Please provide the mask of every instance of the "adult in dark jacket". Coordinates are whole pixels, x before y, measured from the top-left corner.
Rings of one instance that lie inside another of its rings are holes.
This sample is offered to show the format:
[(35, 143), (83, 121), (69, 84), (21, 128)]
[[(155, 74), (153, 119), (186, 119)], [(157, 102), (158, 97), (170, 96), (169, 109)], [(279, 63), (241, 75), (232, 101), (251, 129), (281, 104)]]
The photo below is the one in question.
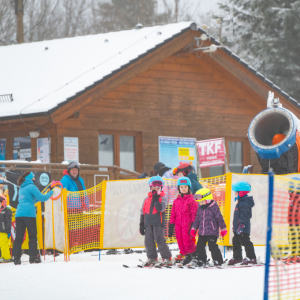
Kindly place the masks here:
[(198, 180), (199, 180), (197, 175), (194, 171), (194, 170), (193, 166), (188, 163), (181, 163), (178, 167), (173, 169), (173, 175), (176, 176), (183, 177), (187, 177), (190, 179), (191, 183), (191, 193), (194, 194), (199, 190), (203, 188), (201, 184), (200, 184)]
[(9, 249), (9, 239), (11, 235), (11, 234), (12, 212), (9, 206), (6, 206), (6, 199), (1, 194), (0, 199), (0, 245), (1, 253), (2, 257), (0, 258), (0, 262), (7, 262), (11, 260), (11, 257)]
[[(250, 233), (251, 227), (250, 220), (252, 217), (252, 208), (255, 204), (252, 196), (248, 196), (248, 194), (251, 190), (250, 184), (245, 181), (238, 181), (232, 185), (232, 189), (235, 193), (235, 199), (237, 202), (234, 213), (233, 222), (233, 228), (234, 236), (232, 240), (233, 248), (233, 258), (229, 261), (229, 265), (233, 265), (242, 262), (243, 265), (253, 264), (257, 264), (256, 257), (253, 244), (250, 240)], [(245, 246), (246, 257), (243, 261), (242, 252), (242, 246)]]
[(29, 263), (41, 263), (40, 257), (37, 256), (37, 238), (36, 215), (36, 211), (35, 204), (38, 202), (44, 202), (48, 200), (53, 195), (54, 191), (50, 190), (47, 194), (42, 194), (34, 184), (35, 176), (33, 172), (24, 172), (24, 174), (19, 178), (17, 183), (20, 187), (19, 194), (19, 204), (18, 204), (15, 216), (16, 222), (16, 235), (13, 252), (14, 256), (14, 261), (15, 265), (21, 264), (21, 248), (25, 231), (27, 227), (29, 238)]

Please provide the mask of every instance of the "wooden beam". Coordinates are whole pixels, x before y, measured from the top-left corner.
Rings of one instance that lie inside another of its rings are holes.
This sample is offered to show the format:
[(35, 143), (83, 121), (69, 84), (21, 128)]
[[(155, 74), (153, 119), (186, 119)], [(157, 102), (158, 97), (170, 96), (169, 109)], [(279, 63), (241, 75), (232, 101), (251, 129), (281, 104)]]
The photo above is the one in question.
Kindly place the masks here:
[(54, 123), (58, 123), (73, 115), (77, 111), (115, 89), (149, 68), (159, 62), (193, 42), (193, 38), (197, 35), (197, 31), (189, 30), (151, 53), (140, 59), (136, 62), (93, 88), (85, 93), (66, 104), (52, 113), (51, 117)]

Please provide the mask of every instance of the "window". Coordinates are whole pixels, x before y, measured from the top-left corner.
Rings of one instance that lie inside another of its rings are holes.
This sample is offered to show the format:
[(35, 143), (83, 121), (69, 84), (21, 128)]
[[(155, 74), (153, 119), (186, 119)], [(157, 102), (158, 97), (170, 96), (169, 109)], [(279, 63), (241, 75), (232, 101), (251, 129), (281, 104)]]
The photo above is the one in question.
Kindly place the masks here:
[(19, 137), (13, 138), (13, 160), (22, 160), (31, 161), (31, 139), (28, 135), (27, 137)]
[[(99, 165), (104, 166), (113, 166), (114, 164), (114, 136), (112, 135), (99, 135), (98, 139), (99, 141)], [(100, 170), (104, 171), (108, 169), (106, 168), (100, 168)]]
[(0, 160), (5, 160), (6, 158), (6, 139), (0, 139)]
[[(225, 140), (227, 157), (228, 163), (228, 168), (230, 172), (237, 173), (242, 173), (243, 169), (244, 166), (249, 164), (250, 163), (248, 159), (247, 159), (249, 155), (247, 151), (248, 144), (248, 139), (238, 138), (226, 138)], [(215, 167), (210, 167), (210, 175), (211, 177), (225, 174), (225, 166), (213, 166)]]
[[(133, 171), (142, 171), (142, 146), (141, 133), (136, 132), (114, 131), (100, 131), (98, 136), (99, 156), (99, 165), (104, 166), (111, 166), (116, 165), (128, 170)], [(107, 168), (101, 168), (102, 171), (107, 170)]]
[(120, 142), (120, 167), (128, 170), (135, 171), (135, 137), (133, 136), (119, 136)]
[(234, 173), (242, 173), (244, 165), (243, 160), (243, 143), (241, 142), (234, 142), (230, 141), (228, 142), (229, 148), (229, 170)]

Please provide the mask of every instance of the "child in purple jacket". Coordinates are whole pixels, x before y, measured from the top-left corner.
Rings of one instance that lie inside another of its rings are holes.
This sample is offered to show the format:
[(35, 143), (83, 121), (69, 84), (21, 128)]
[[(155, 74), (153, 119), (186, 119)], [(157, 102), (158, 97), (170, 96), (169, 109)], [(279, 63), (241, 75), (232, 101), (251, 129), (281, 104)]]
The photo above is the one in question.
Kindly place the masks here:
[(213, 200), (212, 194), (210, 190), (206, 188), (203, 188), (196, 192), (195, 196), (200, 204), (195, 221), (192, 226), (191, 235), (195, 237), (198, 229), (198, 240), (196, 252), (197, 252), (197, 260), (193, 263), (199, 266), (203, 266), (207, 261), (207, 257), (205, 247), (207, 243), (212, 256), (213, 261), (214, 265), (223, 265), (223, 260), (221, 252), (217, 244), (216, 244), (219, 234), (219, 228), (221, 228), (221, 235), (224, 237), (227, 233), (226, 226), (218, 205), (216, 201)]

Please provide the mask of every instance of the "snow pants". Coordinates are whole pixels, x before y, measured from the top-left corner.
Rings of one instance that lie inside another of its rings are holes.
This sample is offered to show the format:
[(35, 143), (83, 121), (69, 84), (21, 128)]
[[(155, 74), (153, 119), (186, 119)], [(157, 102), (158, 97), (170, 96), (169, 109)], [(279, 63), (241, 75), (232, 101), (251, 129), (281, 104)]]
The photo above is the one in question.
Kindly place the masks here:
[(2, 258), (7, 260), (12, 258), (11, 257), (9, 247), (9, 238), (7, 237), (7, 233), (2, 233), (1, 231), (0, 236), (0, 244), (1, 254)]
[(175, 223), (175, 231), (176, 237), (178, 244), (180, 252), (183, 255), (187, 255), (196, 251), (196, 247), (195, 242), (190, 234), (191, 227), (191, 223), (187, 223), (183, 224), (183, 226), (180, 225)]
[(217, 240), (217, 236), (214, 236), (210, 235), (208, 236), (200, 236), (198, 237), (197, 250), (197, 258), (203, 262), (207, 262), (207, 258), (205, 246), (208, 242), (209, 252), (210, 250), (211, 254), (213, 261), (217, 261), (219, 264), (223, 264), (223, 260), (221, 252), (217, 244), (216, 245)]
[(37, 237), (36, 218), (34, 217), (16, 217), (16, 236), (14, 244), (13, 251), (14, 259), (20, 259), (21, 255), (21, 248), (26, 228), (27, 228), (28, 233), (29, 237), (29, 257), (33, 257), (37, 255)]
[(290, 224), (289, 228), (289, 232), (288, 235), (289, 243), (291, 247), (291, 255), (294, 256), (299, 256), (300, 254), (300, 226), (291, 226)]
[(250, 235), (246, 233), (243, 233), (239, 235), (235, 232), (232, 240), (233, 248), (233, 257), (236, 259), (241, 260), (243, 259), (242, 254), (242, 246), (246, 247), (245, 248), (246, 256), (250, 259), (255, 259), (256, 257), (253, 244), (250, 240)]
[(145, 229), (145, 244), (147, 256), (150, 259), (157, 259), (157, 255), (156, 246), (157, 243), (158, 250), (163, 260), (164, 259), (170, 259), (172, 255), (166, 242), (164, 235), (164, 227), (157, 225), (147, 225)]

